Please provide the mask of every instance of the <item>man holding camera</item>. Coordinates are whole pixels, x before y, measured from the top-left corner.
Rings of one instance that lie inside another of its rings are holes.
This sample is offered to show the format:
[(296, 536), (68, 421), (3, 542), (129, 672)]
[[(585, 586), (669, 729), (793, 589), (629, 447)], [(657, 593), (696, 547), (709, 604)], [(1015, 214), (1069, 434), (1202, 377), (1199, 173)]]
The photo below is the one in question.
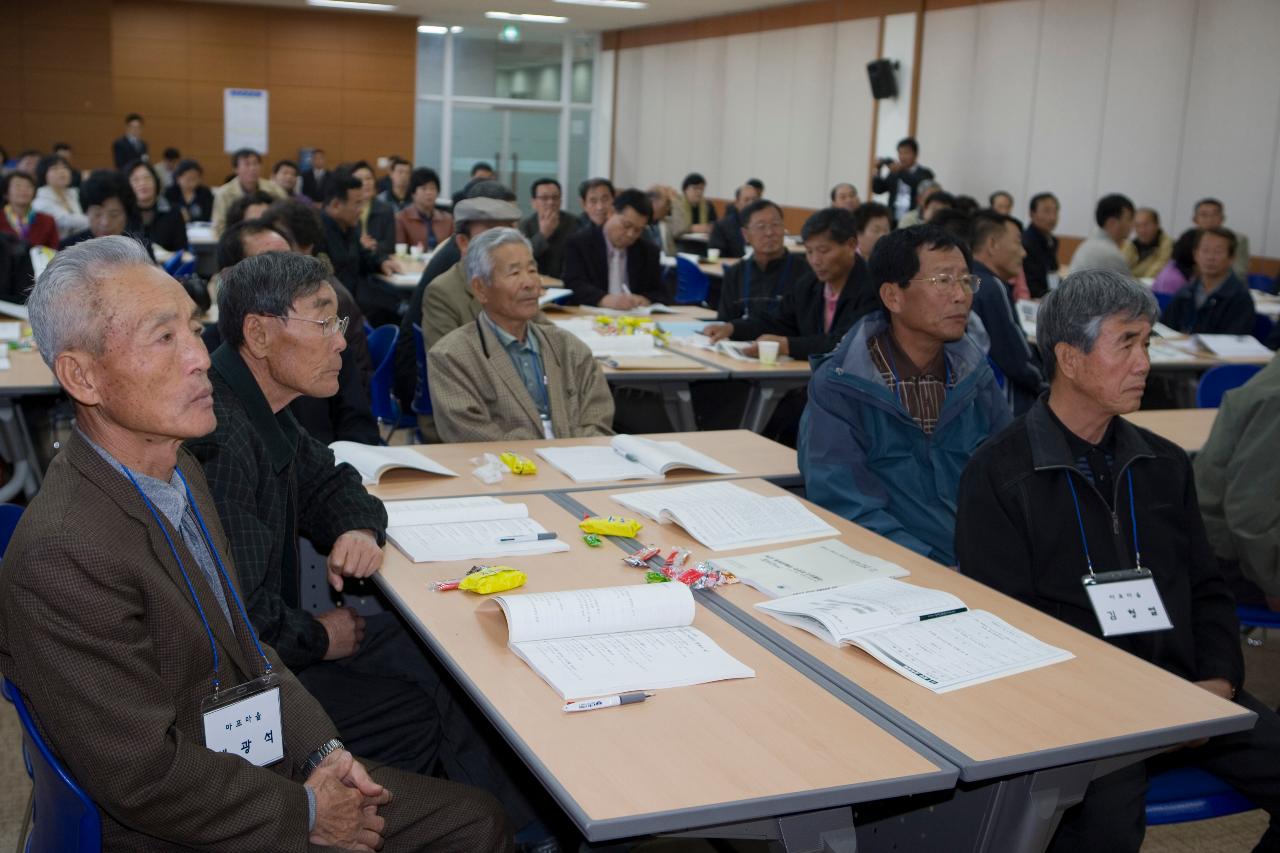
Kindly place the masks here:
[[(873, 181), (872, 189), (874, 193), (889, 193), (888, 203), (895, 225), (910, 210), (915, 209), (917, 189), (922, 181), (935, 179), (935, 175), (931, 170), (918, 164), (918, 142), (912, 137), (906, 137), (897, 144), (898, 159), (882, 158), (877, 163), (877, 173)], [(888, 174), (880, 174), (887, 166)]]

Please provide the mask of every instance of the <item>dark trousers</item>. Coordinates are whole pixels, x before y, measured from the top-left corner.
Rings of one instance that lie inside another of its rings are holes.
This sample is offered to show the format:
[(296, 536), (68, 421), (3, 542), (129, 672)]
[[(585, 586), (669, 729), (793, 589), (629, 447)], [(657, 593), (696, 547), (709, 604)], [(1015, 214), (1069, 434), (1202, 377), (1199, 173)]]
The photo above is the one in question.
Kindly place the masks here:
[(431, 775), (439, 769), (447, 779), (489, 791), (503, 803), (513, 824), (519, 828), (534, 818), (534, 810), (511, 775), (519, 761), (507, 755), (507, 748), (469, 702), (453, 695), (450, 677), (439, 670), (431, 654), (421, 647), (392, 612), (367, 616), (365, 637), (355, 654), (345, 659), (314, 664), (297, 673), (298, 678), (330, 716), (349, 752), (415, 774)]
[(1090, 784), (1081, 803), (1065, 812), (1049, 848), (1052, 853), (1138, 853), (1145, 833), (1145, 798), (1149, 776), (1176, 767), (1194, 766), (1207, 771), (1221, 778), (1271, 815), (1271, 823), (1254, 851), (1280, 851), (1280, 736), (1280, 716), (1242, 690), (1237, 696), (1237, 703), (1259, 715), (1253, 730), (1211, 738), (1204, 746), (1175, 750), (1101, 777)]

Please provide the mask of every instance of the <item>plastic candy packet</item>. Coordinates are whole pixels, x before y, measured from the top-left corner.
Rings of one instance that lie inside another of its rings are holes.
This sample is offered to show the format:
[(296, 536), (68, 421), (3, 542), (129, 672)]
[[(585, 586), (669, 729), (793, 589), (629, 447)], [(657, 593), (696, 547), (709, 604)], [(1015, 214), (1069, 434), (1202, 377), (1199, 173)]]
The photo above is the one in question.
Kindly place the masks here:
[(441, 581), (432, 584), (432, 588), (437, 591), (460, 589), (481, 594), (489, 594), (505, 591), (523, 586), (527, 579), (525, 573), (508, 566), (493, 566), (479, 565), (473, 567), (463, 578)]
[(644, 526), (634, 519), (610, 516), (606, 518), (586, 515), (579, 524), (580, 529), (585, 533), (613, 536), (632, 537)]
[(504, 479), (503, 466), (499, 457), (491, 453), (486, 453), (470, 460), (471, 464), (475, 465), (472, 474), (483, 483), (489, 485), (499, 483)]
[(514, 474), (519, 475), (534, 475), (538, 472), (536, 464), (533, 460), (510, 451), (506, 451), (499, 456), (499, 460)]

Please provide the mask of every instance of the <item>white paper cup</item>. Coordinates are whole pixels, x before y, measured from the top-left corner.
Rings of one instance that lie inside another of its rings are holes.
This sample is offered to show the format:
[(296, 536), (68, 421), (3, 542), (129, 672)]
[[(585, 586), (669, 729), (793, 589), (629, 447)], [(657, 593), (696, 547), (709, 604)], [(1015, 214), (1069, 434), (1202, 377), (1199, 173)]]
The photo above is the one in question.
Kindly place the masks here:
[(409, 247), (407, 243), (395, 243), (395, 251), (396, 255), (403, 256), (408, 254)]
[(779, 342), (775, 341), (758, 341), (757, 344), (759, 361), (763, 364), (767, 364), (771, 365), (776, 363), (779, 355)]
[(707, 260), (712, 262), (720, 260), (720, 249), (716, 248), (708, 248), (707, 253)]

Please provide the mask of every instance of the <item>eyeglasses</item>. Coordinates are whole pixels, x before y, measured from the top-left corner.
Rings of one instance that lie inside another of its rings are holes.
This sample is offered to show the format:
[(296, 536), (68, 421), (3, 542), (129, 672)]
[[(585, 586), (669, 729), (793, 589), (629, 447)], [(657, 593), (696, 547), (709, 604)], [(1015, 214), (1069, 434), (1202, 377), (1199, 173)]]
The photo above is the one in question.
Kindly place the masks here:
[(292, 320), (305, 322), (321, 326), (322, 337), (330, 337), (335, 334), (344, 335), (349, 323), (350, 318), (346, 316), (340, 317), (333, 315), (321, 320), (299, 317), (276, 315), (271, 315), (286, 321)]
[(748, 230), (760, 233), (772, 233), (785, 232), (785, 224), (778, 222), (769, 222), (757, 221), (748, 226)]
[(971, 274), (956, 276), (948, 274), (942, 274), (930, 277), (909, 279), (910, 282), (925, 282), (930, 284), (940, 291), (947, 291), (958, 284), (965, 293), (971, 294), (978, 291), (981, 280), (978, 276)]

